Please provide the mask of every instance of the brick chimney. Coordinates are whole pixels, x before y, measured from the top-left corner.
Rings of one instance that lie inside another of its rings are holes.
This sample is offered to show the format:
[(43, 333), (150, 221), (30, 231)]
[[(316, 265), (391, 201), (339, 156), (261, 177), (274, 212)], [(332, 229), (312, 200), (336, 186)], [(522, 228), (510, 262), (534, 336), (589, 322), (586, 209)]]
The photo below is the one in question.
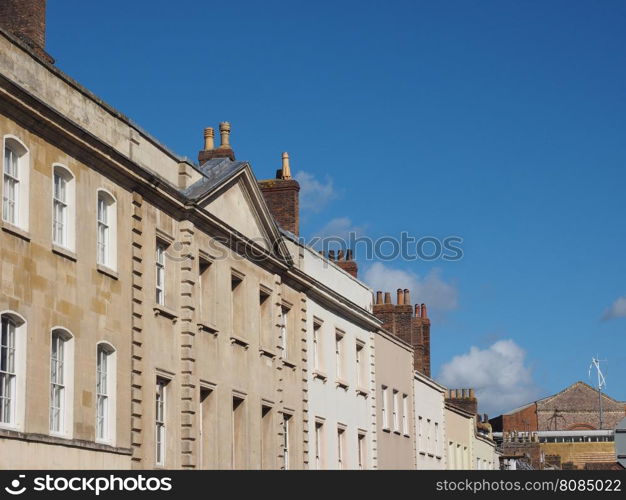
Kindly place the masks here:
[(342, 269), (356, 278), (358, 277), (358, 267), (357, 263), (353, 259), (353, 252), (350, 248), (344, 252), (343, 250), (339, 250), (335, 256), (334, 250), (328, 250), (328, 259), (334, 262), (338, 266)]
[(390, 292), (385, 292), (383, 301), (383, 292), (377, 291), (372, 313), (383, 322), (382, 327), (391, 332), (412, 346), (414, 351), (414, 369), (430, 377), (430, 320), (427, 316), (427, 310), (425, 304), (411, 304), (410, 290), (406, 289), (396, 289), (397, 303), (392, 305)]
[(300, 187), (298, 182), (291, 177), (289, 156), (286, 152), (282, 154), (282, 168), (276, 171), (276, 179), (262, 180), (258, 182), (260, 188), (264, 196), (269, 209), (279, 226), (297, 236), (299, 235), (299, 193)]
[(478, 409), (478, 403), (476, 398), (474, 389), (448, 389), (445, 399), (445, 402), (453, 405), (473, 415), (477, 415)]
[(235, 158), (235, 155), (230, 143), (230, 136), (231, 126), (229, 122), (222, 122), (219, 124), (220, 142), (220, 146), (216, 148), (214, 145), (214, 131), (213, 127), (208, 127), (204, 129), (204, 149), (199, 152), (198, 159), (200, 165), (211, 159), (220, 158), (227, 158), (234, 162)]
[(46, 14), (46, 0), (0, 0), (0, 26), (4, 29), (20, 39), (24, 42), (38, 55), (47, 62), (53, 64), (54, 60), (45, 50)]

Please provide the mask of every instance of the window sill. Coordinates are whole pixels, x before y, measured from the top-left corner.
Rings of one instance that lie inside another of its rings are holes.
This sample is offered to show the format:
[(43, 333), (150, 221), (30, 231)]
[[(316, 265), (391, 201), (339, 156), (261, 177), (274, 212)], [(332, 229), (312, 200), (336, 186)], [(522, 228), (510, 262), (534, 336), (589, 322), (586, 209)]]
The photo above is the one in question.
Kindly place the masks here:
[(366, 399), (369, 395), (369, 393), (367, 389), (360, 387), (359, 386), (356, 390), (357, 397), (358, 396), (362, 396)]
[(230, 339), (231, 345), (237, 345), (240, 347), (242, 347), (247, 350), (249, 347), (249, 343), (247, 340), (237, 336), (233, 335), (231, 335)]
[(54, 244), (52, 244), (52, 252), (71, 261), (76, 262), (77, 260), (77, 254), (72, 251), (64, 247)]
[(344, 380), (338, 378), (338, 379), (335, 380), (336, 386), (345, 390), (348, 390), (349, 386), (349, 383)]
[(207, 323), (198, 323), (197, 325), (200, 331), (202, 331), (210, 334), (217, 335), (218, 331), (216, 327), (214, 325)]
[(106, 266), (99, 264), (97, 264), (97, 271), (113, 279), (117, 280), (120, 278), (119, 277), (118, 273), (114, 270)]
[(20, 238), (28, 242), (32, 240), (29, 232), (8, 222), (4, 221), (2, 224), (2, 230), (12, 235)]
[(314, 379), (319, 379), (323, 382), (325, 383), (326, 382), (328, 377), (327, 376), (325, 373), (319, 370), (314, 370), (312, 373)]
[(274, 359), (277, 357), (277, 353), (266, 347), (261, 346), (259, 349), (260, 355), (263, 356), (270, 357), (268, 358)]
[(282, 361), (283, 365), (293, 369), (297, 368), (296, 367), (296, 363), (286, 358), (282, 358)]
[(163, 305), (156, 304), (153, 306), (153, 310), (155, 314), (155, 316), (163, 316), (168, 319), (172, 320), (174, 323), (178, 318), (178, 317), (174, 311), (170, 309)]

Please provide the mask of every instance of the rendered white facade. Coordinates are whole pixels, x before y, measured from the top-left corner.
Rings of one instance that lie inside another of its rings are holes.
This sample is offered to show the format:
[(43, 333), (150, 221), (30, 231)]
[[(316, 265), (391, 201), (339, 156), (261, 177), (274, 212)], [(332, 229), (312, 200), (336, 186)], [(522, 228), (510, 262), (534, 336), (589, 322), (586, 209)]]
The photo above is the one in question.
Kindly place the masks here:
[(371, 469), (377, 466), (376, 447), (374, 359), (375, 319), (368, 314), (372, 307), (372, 293), (368, 287), (310, 248), (300, 246), (302, 268), (306, 274), (348, 299), (342, 308), (338, 308), (336, 303), (326, 302), (319, 297), (308, 297), (306, 317), (307, 322), (308, 414), (309, 428), (309, 469)]
[(446, 469), (446, 456), (447, 446), (445, 441), (446, 427), (444, 404), (445, 388), (419, 372), (415, 372), (414, 381), (415, 432), (417, 463), (417, 470), (437, 470)]

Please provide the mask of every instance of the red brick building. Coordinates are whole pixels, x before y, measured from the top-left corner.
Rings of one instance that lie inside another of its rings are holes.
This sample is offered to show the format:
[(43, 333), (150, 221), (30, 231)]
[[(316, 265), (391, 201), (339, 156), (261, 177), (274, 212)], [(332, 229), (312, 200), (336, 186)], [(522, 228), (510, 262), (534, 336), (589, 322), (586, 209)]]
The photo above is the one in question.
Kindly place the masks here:
[(600, 427), (599, 397), (597, 390), (582, 381), (578, 381), (557, 394), (546, 397), (489, 420), (495, 432), (517, 432), (542, 431), (613, 429), (626, 414), (626, 403), (618, 401), (605, 394), (602, 395), (603, 423)]

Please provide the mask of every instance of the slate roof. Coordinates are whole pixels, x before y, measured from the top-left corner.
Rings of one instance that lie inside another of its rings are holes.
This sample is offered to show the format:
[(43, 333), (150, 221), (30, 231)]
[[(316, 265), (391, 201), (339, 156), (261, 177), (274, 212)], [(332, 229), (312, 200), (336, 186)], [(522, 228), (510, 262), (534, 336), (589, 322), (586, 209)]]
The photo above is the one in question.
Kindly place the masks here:
[(208, 161), (196, 169), (204, 176), (186, 189), (181, 191), (183, 195), (187, 197), (190, 201), (195, 201), (211, 191), (225, 180), (231, 177), (247, 166), (249, 163), (242, 161), (232, 161), (227, 158), (216, 158)]

